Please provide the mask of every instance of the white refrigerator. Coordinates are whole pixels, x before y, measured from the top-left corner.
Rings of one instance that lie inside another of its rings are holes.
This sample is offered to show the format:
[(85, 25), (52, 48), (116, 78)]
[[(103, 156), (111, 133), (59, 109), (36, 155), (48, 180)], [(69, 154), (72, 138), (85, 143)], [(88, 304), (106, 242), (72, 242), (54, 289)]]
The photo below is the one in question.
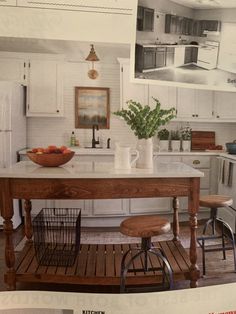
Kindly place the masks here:
[[(26, 147), (26, 126), (25, 103), (25, 94), (24, 87), (17, 83), (4, 81), (0, 81), (0, 168), (8, 167), (17, 162), (17, 151), (22, 149)], [(20, 212), (19, 207), (19, 200), (14, 200), (14, 215), (12, 219), (13, 223), (13, 229), (17, 228), (21, 222)], [(0, 229), (3, 225), (3, 219), (0, 215)]]

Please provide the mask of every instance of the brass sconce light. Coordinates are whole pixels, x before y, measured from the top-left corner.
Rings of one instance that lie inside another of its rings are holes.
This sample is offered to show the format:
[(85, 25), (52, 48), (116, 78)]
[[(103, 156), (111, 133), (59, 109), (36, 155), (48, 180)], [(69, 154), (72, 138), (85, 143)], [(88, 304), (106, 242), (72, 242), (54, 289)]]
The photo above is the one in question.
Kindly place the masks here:
[(94, 68), (94, 62), (99, 61), (99, 59), (96, 54), (94, 47), (94, 45), (91, 45), (91, 49), (89, 54), (87, 58), (86, 57), (86, 61), (91, 61), (92, 63), (92, 69), (88, 71), (88, 77), (91, 79), (96, 79), (98, 77), (98, 73)]

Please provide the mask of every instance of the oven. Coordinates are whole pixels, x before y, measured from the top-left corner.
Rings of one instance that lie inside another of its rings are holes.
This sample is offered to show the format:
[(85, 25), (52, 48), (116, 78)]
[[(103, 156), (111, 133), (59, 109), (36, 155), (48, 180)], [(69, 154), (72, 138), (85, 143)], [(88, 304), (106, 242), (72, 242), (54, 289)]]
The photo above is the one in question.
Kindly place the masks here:
[(209, 70), (217, 68), (218, 55), (219, 47), (219, 42), (210, 41), (206, 41), (205, 44), (201, 45), (199, 45), (198, 51), (197, 66), (204, 68)]

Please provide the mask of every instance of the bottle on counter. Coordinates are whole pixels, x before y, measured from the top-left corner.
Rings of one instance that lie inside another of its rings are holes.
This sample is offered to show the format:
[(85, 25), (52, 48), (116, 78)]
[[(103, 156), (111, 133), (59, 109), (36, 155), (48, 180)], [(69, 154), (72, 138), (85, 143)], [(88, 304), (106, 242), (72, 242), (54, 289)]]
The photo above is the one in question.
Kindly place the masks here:
[(74, 132), (73, 130), (70, 138), (70, 146), (76, 146), (76, 137)]

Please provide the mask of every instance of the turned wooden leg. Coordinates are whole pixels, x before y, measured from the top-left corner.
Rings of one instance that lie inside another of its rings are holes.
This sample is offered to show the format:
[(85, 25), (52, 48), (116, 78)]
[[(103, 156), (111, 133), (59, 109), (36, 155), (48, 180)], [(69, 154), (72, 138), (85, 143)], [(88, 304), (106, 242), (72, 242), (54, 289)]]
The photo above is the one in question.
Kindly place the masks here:
[(13, 199), (11, 199), (9, 183), (9, 180), (3, 178), (0, 182), (0, 191), (1, 209), (1, 213), (4, 220), (3, 225), (4, 232), (5, 236), (5, 261), (7, 269), (5, 276), (5, 281), (8, 290), (16, 290), (16, 276), (14, 267), (15, 263), (15, 258), (13, 240), (12, 236), (13, 232), (13, 225), (12, 221), (13, 213)]
[(179, 199), (176, 197), (173, 198), (172, 206), (174, 211), (173, 220), (173, 235), (174, 233), (173, 241), (179, 241), (179, 218), (178, 214), (179, 206)]
[(28, 242), (31, 242), (32, 240), (33, 232), (32, 227), (31, 210), (32, 209), (31, 202), (30, 200), (25, 200), (24, 202), (25, 218), (25, 234)]
[(189, 215), (190, 233), (190, 260), (191, 264), (190, 269), (190, 288), (194, 288), (198, 286), (198, 280), (200, 277), (200, 272), (197, 263), (197, 238), (196, 234), (197, 226), (197, 214), (199, 206), (199, 196), (200, 182), (200, 178), (193, 178), (192, 183), (191, 194), (189, 195), (188, 206)]

